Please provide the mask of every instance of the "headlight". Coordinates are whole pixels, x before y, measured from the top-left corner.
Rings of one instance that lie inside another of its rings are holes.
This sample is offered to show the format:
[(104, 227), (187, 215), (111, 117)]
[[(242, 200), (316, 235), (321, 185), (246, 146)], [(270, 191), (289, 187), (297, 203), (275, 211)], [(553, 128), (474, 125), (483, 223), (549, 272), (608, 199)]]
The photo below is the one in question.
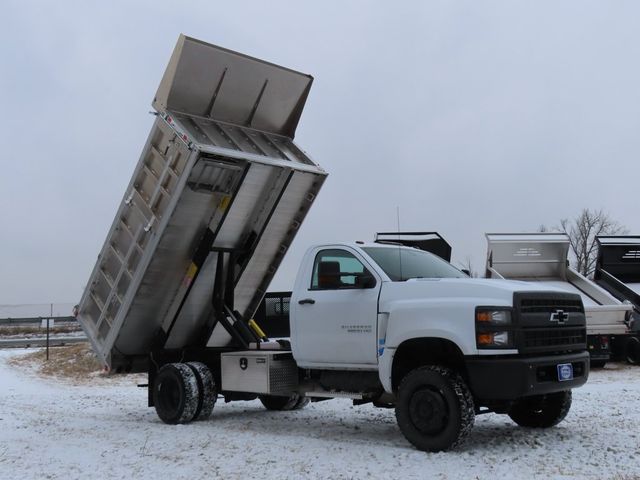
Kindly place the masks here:
[(480, 307), (476, 309), (475, 317), (477, 349), (505, 349), (514, 348), (514, 333), (512, 330), (512, 318), (511, 309), (507, 308), (493, 307)]
[(511, 310), (476, 310), (476, 321), (478, 324), (501, 325), (511, 325)]

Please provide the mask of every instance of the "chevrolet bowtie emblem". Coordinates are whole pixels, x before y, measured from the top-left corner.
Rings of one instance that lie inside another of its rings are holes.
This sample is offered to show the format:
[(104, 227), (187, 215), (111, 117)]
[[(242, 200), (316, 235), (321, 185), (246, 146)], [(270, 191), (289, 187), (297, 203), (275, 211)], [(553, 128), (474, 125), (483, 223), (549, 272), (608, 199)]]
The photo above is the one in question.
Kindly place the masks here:
[(556, 312), (552, 313), (550, 317), (550, 321), (559, 324), (557, 325), (562, 325), (566, 323), (569, 318), (569, 315), (562, 310), (557, 310)]

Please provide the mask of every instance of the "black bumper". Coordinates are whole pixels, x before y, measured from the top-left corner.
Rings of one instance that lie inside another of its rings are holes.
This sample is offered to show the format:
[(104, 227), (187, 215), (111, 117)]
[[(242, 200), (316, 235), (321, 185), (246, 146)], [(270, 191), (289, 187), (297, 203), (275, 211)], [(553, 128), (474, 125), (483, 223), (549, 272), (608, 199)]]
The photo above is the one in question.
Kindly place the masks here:
[[(589, 353), (585, 351), (580, 353), (539, 357), (496, 356), (488, 357), (477, 356), (471, 357), (466, 357), (465, 361), (471, 390), (476, 398), (483, 400), (513, 400), (521, 397), (567, 390), (581, 386), (587, 381), (589, 370)], [(573, 367), (574, 375), (573, 380), (561, 381), (557, 379), (557, 365), (571, 363)]]

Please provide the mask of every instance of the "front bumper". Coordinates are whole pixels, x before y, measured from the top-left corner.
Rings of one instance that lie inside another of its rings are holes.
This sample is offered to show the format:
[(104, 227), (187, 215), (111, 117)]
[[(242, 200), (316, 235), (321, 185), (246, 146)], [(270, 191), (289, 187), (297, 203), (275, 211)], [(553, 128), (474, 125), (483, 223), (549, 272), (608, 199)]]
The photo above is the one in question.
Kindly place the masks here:
[[(465, 361), (471, 390), (476, 398), (487, 401), (494, 400), (514, 400), (521, 397), (550, 393), (567, 390), (581, 386), (587, 381), (589, 370), (589, 353), (585, 351), (580, 353), (538, 357), (503, 356), (483, 357), (466, 357)], [(574, 376), (573, 380), (561, 381), (557, 379), (556, 365), (569, 363), (573, 365)]]

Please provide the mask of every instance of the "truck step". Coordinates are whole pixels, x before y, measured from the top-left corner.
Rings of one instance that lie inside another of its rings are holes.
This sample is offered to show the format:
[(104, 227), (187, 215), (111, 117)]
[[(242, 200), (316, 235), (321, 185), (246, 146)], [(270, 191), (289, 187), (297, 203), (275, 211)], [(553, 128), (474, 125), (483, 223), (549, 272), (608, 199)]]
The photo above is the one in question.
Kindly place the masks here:
[(339, 398), (358, 399), (362, 399), (364, 398), (363, 394), (354, 392), (334, 391), (327, 391), (323, 390), (321, 391), (317, 391), (305, 392), (305, 397), (316, 398)]

